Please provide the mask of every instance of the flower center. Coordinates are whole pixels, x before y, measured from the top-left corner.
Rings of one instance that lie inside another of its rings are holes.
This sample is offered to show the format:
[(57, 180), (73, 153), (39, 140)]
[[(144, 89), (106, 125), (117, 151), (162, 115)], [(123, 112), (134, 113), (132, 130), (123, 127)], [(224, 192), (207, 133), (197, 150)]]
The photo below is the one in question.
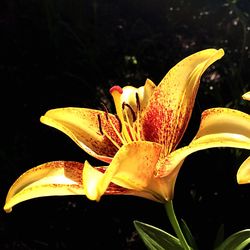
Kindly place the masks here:
[[(120, 86), (114, 86), (109, 90), (112, 96), (114, 101), (117, 115), (116, 116), (116, 120), (112, 119), (110, 115), (106, 111), (106, 120), (108, 123), (110, 129), (106, 129), (107, 126), (102, 127), (102, 122), (100, 116), (98, 118), (99, 125), (101, 133), (108, 137), (108, 138), (118, 149), (122, 145), (129, 143), (133, 141), (137, 141), (141, 140), (140, 125), (140, 102), (138, 93), (136, 91), (134, 96), (128, 96), (126, 101), (125, 99), (124, 101), (123, 90)], [(130, 98), (135, 98), (136, 107), (132, 107), (130, 104)]]

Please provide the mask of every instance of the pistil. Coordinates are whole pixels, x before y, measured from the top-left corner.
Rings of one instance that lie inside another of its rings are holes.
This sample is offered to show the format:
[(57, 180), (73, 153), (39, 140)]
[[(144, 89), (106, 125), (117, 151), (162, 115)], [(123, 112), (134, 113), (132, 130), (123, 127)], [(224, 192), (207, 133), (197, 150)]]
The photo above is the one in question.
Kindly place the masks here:
[(113, 86), (110, 90), (110, 94), (112, 95), (114, 101), (117, 114), (121, 122), (122, 126), (122, 132), (123, 136), (127, 143), (132, 142), (131, 138), (128, 132), (126, 123), (124, 119), (123, 110), (123, 105), (121, 100), (121, 96), (123, 92), (122, 88), (121, 87), (116, 85), (117, 86)]

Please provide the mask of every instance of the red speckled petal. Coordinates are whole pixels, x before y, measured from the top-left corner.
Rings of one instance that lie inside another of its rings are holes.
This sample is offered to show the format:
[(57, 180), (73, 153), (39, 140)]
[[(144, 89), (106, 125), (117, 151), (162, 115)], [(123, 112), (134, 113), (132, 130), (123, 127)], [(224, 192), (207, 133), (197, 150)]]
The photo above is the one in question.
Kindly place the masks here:
[(164, 145), (165, 147), (166, 154), (172, 151), (176, 147), (183, 135), (189, 122), (201, 76), (209, 66), (224, 55), (224, 51), (222, 49), (218, 50), (214, 49), (207, 49), (196, 53), (184, 59), (172, 68), (161, 81), (158, 87), (156, 87), (142, 116), (142, 127), (145, 140), (157, 142)]
[(154, 178), (155, 166), (158, 160), (161, 149), (160, 145), (155, 143), (142, 141), (144, 142), (133, 142), (122, 146), (116, 155), (107, 169), (104, 174), (99, 172), (89, 164), (85, 163), (85, 167), (83, 173), (83, 179), (85, 192), (88, 198), (92, 200), (100, 200), (101, 196), (105, 193), (111, 182), (112, 182), (122, 187), (133, 190), (137, 192), (144, 192), (146, 191), (151, 192), (147, 188), (153, 184), (151, 182)]
[[(105, 112), (96, 110), (81, 108), (70, 108), (62, 108), (49, 110), (45, 115), (40, 118), (41, 122), (47, 125), (55, 128), (61, 131), (71, 138), (76, 144), (89, 154), (98, 159), (109, 163), (116, 152), (117, 148), (113, 144), (106, 136), (101, 133), (100, 128), (100, 124), (98, 120), (98, 116), (102, 117), (101, 118), (105, 117)], [(102, 129), (105, 129), (106, 122), (101, 122)], [(116, 120), (113, 115), (109, 114), (110, 119)], [(112, 131), (109, 127), (106, 130)]]
[(22, 174), (14, 183), (9, 190), (4, 208), (5, 212), (11, 212), (13, 206), (21, 202), (31, 199), (39, 197), (51, 196), (60, 195), (83, 195), (82, 176), (82, 171), (84, 164), (82, 163), (70, 161), (69, 162), (61, 161), (53, 161), (40, 165), (29, 170)]
[(250, 115), (246, 113), (242, 112), (238, 110), (227, 108), (213, 108), (205, 110), (202, 114), (201, 121), (199, 129), (194, 139), (197, 139), (205, 135), (212, 134), (225, 133), (229, 133), (245, 135), (245, 136), (250, 137)]
[[(27, 171), (20, 176), (13, 184), (9, 190), (4, 207), (5, 212), (11, 212), (13, 207), (18, 204), (25, 201), (36, 198), (40, 197), (55, 196), (78, 195), (85, 195), (82, 179), (82, 173), (84, 168), (86, 164), (78, 162), (70, 161), (55, 161), (42, 164)], [(107, 195), (136, 195), (137, 193), (132, 190), (128, 190), (111, 182), (104, 194)], [(94, 169), (98, 175), (102, 175), (105, 171), (107, 167), (95, 167)]]
[[(164, 178), (158, 179), (160, 178), (153, 178), (151, 182), (149, 183), (149, 187), (148, 189), (142, 190), (128, 189), (111, 182), (110, 183), (104, 194), (105, 195), (130, 195), (144, 198), (157, 202), (167, 202), (165, 201), (169, 199), (163, 199), (157, 192), (163, 194), (161, 195), (165, 195), (164, 197), (169, 194), (172, 194), (172, 189), (173, 182), (171, 183), (172, 179), (168, 177), (168, 179)], [(93, 167), (87, 162), (85, 162), (85, 166), (84, 167), (86, 171), (84, 174), (85, 176), (85, 182), (89, 183), (89, 187), (85, 189), (85, 192), (89, 192), (87, 196), (92, 198), (90, 199), (95, 199), (95, 197), (92, 197), (93, 188), (95, 188), (94, 185), (99, 180), (103, 177), (100, 176), (105, 172), (107, 168), (101, 167)], [(167, 184), (170, 183), (170, 185)]]
[(226, 108), (212, 108), (214, 109), (209, 109), (203, 112), (200, 127), (195, 137), (188, 146), (183, 147), (176, 150), (167, 156), (166, 160), (166, 164), (162, 164), (158, 172), (158, 176), (162, 177), (167, 175), (173, 171), (179, 163), (183, 161), (187, 156), (195, 152), (206, 149), (210, 148), (221, 147), (230, 147), (235, 148), (250, 149), (250, 115), (240, 111)]

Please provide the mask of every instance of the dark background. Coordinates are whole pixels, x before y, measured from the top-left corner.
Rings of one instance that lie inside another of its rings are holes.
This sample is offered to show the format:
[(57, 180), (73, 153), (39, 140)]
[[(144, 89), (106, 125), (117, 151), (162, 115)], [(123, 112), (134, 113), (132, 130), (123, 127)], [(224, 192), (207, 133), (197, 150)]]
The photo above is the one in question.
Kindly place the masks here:
[[(158, 84), (170, 68), (186, 56), (206, 48), (224, 48), (225, 56), (210, 67), (203, 75), (190, 124), (180, 146), (189, 143), (198, 128), (201, 111), (207, 108), (225, 106), (249, 112), (249, 104), (241, 99), (241, 95), (250, 89), (250, 2), (246, 0), (232, 1), (218, 0), (214, 1), (182, 0), (114, 0), (3, 0), (0, 4), (0, 74), (1, 92), (0, 200), (3, 207), (8, 189), (18, 176), (25, 171), (44, 162), (55, 160), (74, 160), (82, 162), (86, 159), (96, 164), (95, 160), (91, 158), (62, 133), (39, 122), (39, 117), (52, 108), (73, 106), (78, 107), (101, 108), (100, 102), (105, 102), (109, 109), (114, 110), (108, 90), (113, 84), (141, 86), (149, 78)], [(132, 224), (135, 219), (152, 224), (173, 233), (162, 204), (135, 197), (104, 196), (98, 204), (81, 196), (33, 199), (17, 205), (9, 215), (0, 210), (0, 249), (26, 250), (59, 249), (145, 249)], [(249, 153), (245, 150), (227, 149), (211, 149), (193, 154), (187, 158), (179, 174), (176, 185), (174, 204), (177, 216), (184, 219), (191, 229), (201, 249), (211, 249), (218, 229), (223, 224), (225, 228), (225, 236), (250, 227), (249, 208), (250, 194), (250, 185), (239, 186), (236, 181), (237, 169)]]

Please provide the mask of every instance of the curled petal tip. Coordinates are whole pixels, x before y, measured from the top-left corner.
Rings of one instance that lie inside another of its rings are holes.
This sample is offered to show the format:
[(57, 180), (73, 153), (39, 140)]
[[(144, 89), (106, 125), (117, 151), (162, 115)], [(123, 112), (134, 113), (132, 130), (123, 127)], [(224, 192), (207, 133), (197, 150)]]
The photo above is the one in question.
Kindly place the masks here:
[(237, 180), (238, 184), (249, 184), (250, 182), (250, 157), (248, 157), (242, 164), (239, 169), (237, 173)]
[(4, 211), (7, 213), (8, 213), (12, 212), (12, 208), (9, 207), (5, 205), (4, 207)]
[(224, 51), (221, 47), (218, 51), (220, 52), (222, 56), (226, 53)]
[(99, 186), (100, 181), (102, 178), (103, 174), (95, 168), (90, 165), (88, 161), (85, 161), (84, 167), (82, 175), (82, 179), (84, 184), (84, 192), (88, 199), (98, 201), (100, 200), (102, 193), (103, 195), (102, 191), (100, 194), (99, 189), (100, 189)]
[(247, 91), (244, 95), (243, 93), (242, 97), (245, 101), (246, 100), (250, 101), (250, 91), (248, 93)]

